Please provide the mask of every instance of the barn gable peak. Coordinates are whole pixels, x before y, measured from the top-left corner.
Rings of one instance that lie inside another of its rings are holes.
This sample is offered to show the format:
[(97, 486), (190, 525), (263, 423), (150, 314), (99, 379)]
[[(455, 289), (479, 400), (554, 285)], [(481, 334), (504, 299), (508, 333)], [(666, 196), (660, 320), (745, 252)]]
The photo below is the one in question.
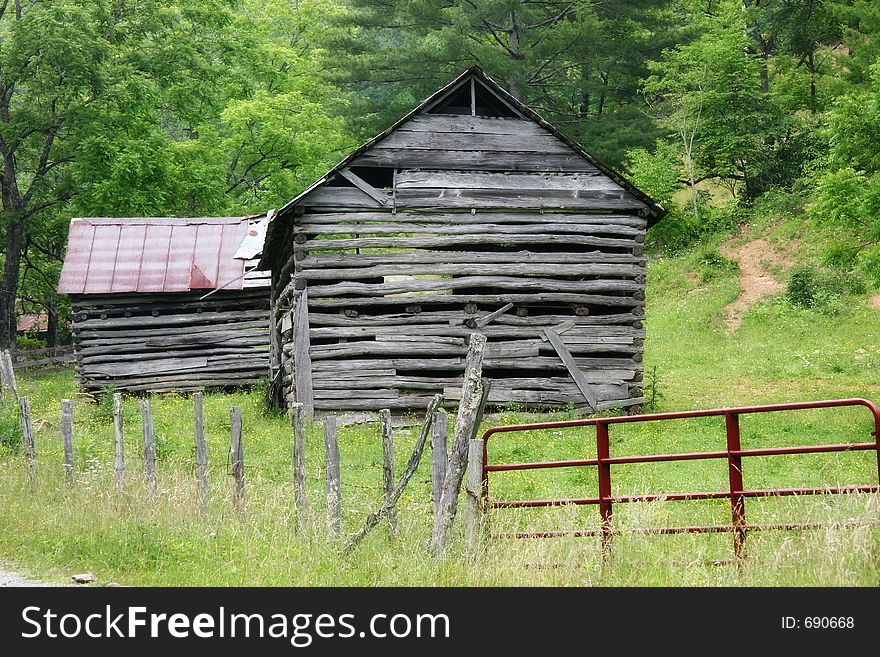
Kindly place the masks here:
[[(437, 91), (399, 120), (352, 152), (312, 185), (280, 209), (268, 227), (261, 267), (269, 267), (278, 225), (296, 210), (318, 203), (334, 189), (338, 201), (341, 194), (376, 209), (392, 209), (394, 200), (387, 190), (393, 188), (395, 171), (457, 170), (516, 174), (520, 172), (545, 173), (549, 176), (568, 173), (597, 175), (608, 179), (608, 189), (620, 191), (635, 204), (650, 226), (666, 214), (666, 210), (638, 188), (584, 149), (507, 91), (479, 66), (472, 66)], [(479, 150), (487, 141), (491, 151)], [(522, 149), (528, 157), (517, 158)], [(473, 138), (476, 134), (483, 139), (478, 143)], [(437, 155), (442, 149), (447, 155)], [(342, 193), (340, 187), (349, 189)]]

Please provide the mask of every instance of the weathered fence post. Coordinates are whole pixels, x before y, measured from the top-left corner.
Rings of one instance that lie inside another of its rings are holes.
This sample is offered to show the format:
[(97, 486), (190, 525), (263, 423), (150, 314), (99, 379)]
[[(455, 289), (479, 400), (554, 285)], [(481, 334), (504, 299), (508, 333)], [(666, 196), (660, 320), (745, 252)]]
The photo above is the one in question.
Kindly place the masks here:
[(208, 454), (204, 426), (203, 403), (203, 397), (201, 392), (195, 392), (193, 396), (194, 426), (195, 458), (195, 472), (199, 488), (199, 493), (202, 503), (206, 502), (210, 493), (208, 475)]
[(156, 475), (156, 449), (150, 401), (148, 398), (141, 400), (141, 413), (144, 451), (144, 470), (147, 481), (148, 493), (154, 496), (158, 491)]
[(466, 495), (465, 534), (465, 544), (467, 553), (472, 556), (477, 552), (482, 534), (482, 496), (484, 475), (483, 468), (483, 455), (484, 441), (480, 439), (472, 439), (469, 444), (467, 474), (467, 479), (465, 487)]
[(437, 415), (435, 411), (439, 408), (443, 400), (443, 395), (437, 394), (432, 399), (428, 406), (424, 422), (410, 458), (392, 495), (391, 500), (384, 500), (380, 508), (368, 516), (362, 528), (348, 539), (345, 545), (344, 551), (348, 552), (355, 548), (373, 528), (378, 525), (387, 514), (391, 505), (395, 506), (406, 487), (419, 466), (427, 439), (432, 426), (433, 420)]
[(384, 499), (385, 503), (388, 508), (388, 524), (392, 536), (396, 536), (399, 530), (397, 508), (392, 499), (395, 486), (393, 433), (391, 413), (389, 409), (381, 409), (379, 414), (383, 451), (383, 477)]
[(27, 396), (19, 398), (20, 417), (29, 481), (33, 481), (36, 469), (35, 456), (35, 446), (29, 398)]
[(471, 334), (465, 368), (461, 399), (455, 425), (453, 443), (449, 459), (440, 502), (440, 509), (434, 524), (429, 550), (436, 557), (442, 557), (456, 513), (460, 488), (466, 467), (469, 442), (474, 436), (479, 426), (479, 422), (488, 392), (488, 382), (481, 378), (483, 357), (486, 344), (486, 336), (481, 334)]
[(448, 454), (448, 437), (447, 414), (438, 411), (434, 413), (432, 429), (432, 485), (435, 521), (439, 513), (443, 484), (445, 479)]
[(293, 459), (294, 465), (294, 499), (297, 527), (300, 532), (304, 531), (306, 519), (306, 508), (307, 504), (305, 482), (305, 432), (303, 407), (301, 403), (292, 403), (289, 407), (290, 418), (294, 434)]
[(124, 448), (123, 417), (122, 397), (120, 393), (113, 393), (113, 417), (115, 440), (115, 453), (114, 464), (115, 482), (117, 490), (122, 486), (126, 467), (125, 465)]
[(0, 351), (0, 397), (4, 391), (8, 391), (12, 393), (14, 397), (18, 397), (17, 385), (12, 361), (11, 354), (7, 349)]
[(68, 483), (72, 483), (74, 472), (74, 460), (72, 438), (73, 412), (72, 400), (61, 400), (61, 407), (60, 431), (63, 443), (65, 475)]
[(327, 416), (324, 420), (324, 428), (326, 475), (327, 517), (328, 527), (333, 535), (338, 535), (341, 529), (341, 501), (340, 478), (340, 467), (336, 416)]
[(236, 512), (241, 513), (243, 509), (245, 488), (244, 461), (242, 439), (242, 420), (240, 407), (232, 406), (230, 410), (231, 445), (232, 472), (234, 480), (234, 492), (233, 501)]

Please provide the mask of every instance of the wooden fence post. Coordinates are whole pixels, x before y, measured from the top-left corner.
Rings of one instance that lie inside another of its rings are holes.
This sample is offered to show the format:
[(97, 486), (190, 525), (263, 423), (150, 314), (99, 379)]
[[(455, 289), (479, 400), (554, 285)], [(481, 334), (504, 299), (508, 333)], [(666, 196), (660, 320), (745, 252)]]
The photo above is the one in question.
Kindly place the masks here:
[(483, 357), (487, 340), (485, 335), (475, 333), (470, 336), (468, 353), (466, 359), (462, 393), (455, 425), (453, 442), (442, 492), (439, 513), (435, 521), (429, 548), (432, 555), (439, 558), (443, 554), (457, 510), (459, 494), (466, 467), (469, 442), (473, 438), (479, 426), (479, 422), (488, 392), (488, 381), (481, 378)]
[(65, 475), (68, 483), (72, 483), (74, 474), (74, 460), (72, 438), (73, 410), (73, 405), (71, 400), (61, 400), (61, 407), (60, 431), (63, 443)]
[(20, 417), (29, 481), (33, 482), (36, 468), (35, 457), (35, 447), (29, 397), (25, 396), (19, 399)]
[(193, 397), (194, 425), (195, 459), (195, 472), (199, 488), (199, 493), (202, 503), (206, 502), (210, 492), (208, 476), (208, 454), (204, 426), (203, 403), (203, 397), (201, 392), (194, 392)]
[(158, 491), (156, 475), (156, 449), (150, 401), (149, 399), (141, 399), (141, 411), (142, 427), (144, 450), (144, 470), (147, 481), (148, 493), (154, 496)]
[(438, 411), (434, 413), (432, 429), (432, 485), (435, 520), (439, 513), (443, 485), (446, 473), (448, 454), (448, 437), (447, 414)]
[(305, 432), (303, 407), (301, 403), (292, 403), (289, 407), (290, 417), (294, 434), (293, 456), (294, 468), (294, 499), (297, 527), (300, 532), (304, 531), (306, 522), (307, 504), (305, 482)]
[(381, 409), (379, 414), (383, 451), (383, 477), (384, 499), (385, 503), (388, 508), (388, 524), (392, 536), (396, 536), (399, 530), (397, 508), (392, 499), (395, 487), (395, 475), (393, 435), (391, 412), (389, 409)]
[(340, 478), (340, 466), (336, 416), (327, 416), (324, 420), (324, 428), (326, 475), (327, 517), (328, 528), (333, 535), (338, 535), (341, 529), (341, 501)]
[(18, 397), (17, 385), (10, 351), (3, 349), (0, 353), (0, 397), (4, 391), (8, 391), (12, 393), (14, 397)]
[(234, 406), (230, 408), (231, 444), (232, 472), (234, 480), (234, 492), (233, 501), (235, 509), (240, 514), (243, 510), (245, 487), (244, 462), (242, 439), (242, 420), (240, 407)]
[(465, 530), (465, 544), (467, 553), (472, 556), (478, 551), (482, 531), (482, 496), (484, 475), (483, 468), (483, 457), (484, 441), (480, 439), (473, 439), (469, 441), (467, 479), (465, 487), (466, 496)]
[(123, 417), (122, 397), (120, 393), (113, 393), (113, 418), (115, 441), (115, 453), (114, 464), (115, 482), (117, 490), (122, 486), (126, 467), (125, 465), (124, 448)]

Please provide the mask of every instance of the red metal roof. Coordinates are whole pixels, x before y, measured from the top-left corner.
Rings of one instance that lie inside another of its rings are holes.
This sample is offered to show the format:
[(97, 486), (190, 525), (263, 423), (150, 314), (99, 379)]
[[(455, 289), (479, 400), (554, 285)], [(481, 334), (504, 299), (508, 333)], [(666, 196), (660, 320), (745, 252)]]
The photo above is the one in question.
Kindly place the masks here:
[(34, 330), (39, 332), (48, 330), (48, 317), (46, 313), (41, 313), (39, 314), (24, 314), (18, 316), (17, 329), (18, 332), (26, 332)]
[(239, 246), (247, 234), (251, 217), (233, 217), (229, 218), (76, 218), (71, 221), (67, 252), (58, 287), (59, 292), (70, 294), (100, 294), (134, 292), (182, 292), (199, 289), (242, 289), (245, 262), (234, 257)]

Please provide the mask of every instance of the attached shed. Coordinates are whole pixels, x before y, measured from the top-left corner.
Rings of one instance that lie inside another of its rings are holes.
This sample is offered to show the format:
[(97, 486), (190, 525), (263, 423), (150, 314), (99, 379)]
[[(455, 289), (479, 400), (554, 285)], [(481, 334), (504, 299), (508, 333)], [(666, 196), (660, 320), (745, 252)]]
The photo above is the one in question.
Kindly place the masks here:
[(260, 267), (272, 269), (272, 390), (276, 405), (299, 401), (309, 409), (340, 410), (423, 409), (433, 394), (442, 391), (450, 401), (459, 397), (468, 335), (478, 330), (489, 337), (484, 373), (493, 381), (489, 401), (492, 405), (575, 406), (589, 411), (642, 404), (645, 267), (643, 244), (646, 228), (665, 214), (664, 209), (510, 95), (480, 69), (472, 67), (381, 134), (352, 153), (306, 191), (281, 209), (269, 224)]
[(58, 290), (71, 296), (76, 367), (81, 388), (95, 392), (109, 386), (126, 391), (183, 391), (253, 384), (265, 380), (268, 372), (269, 273), (252, 270), (256, 262), (235, 256), (249, 233), (261, 234), (257, 217), (173, 219), (169, 218), (78, 218), (71, 221), (67, 251)]

